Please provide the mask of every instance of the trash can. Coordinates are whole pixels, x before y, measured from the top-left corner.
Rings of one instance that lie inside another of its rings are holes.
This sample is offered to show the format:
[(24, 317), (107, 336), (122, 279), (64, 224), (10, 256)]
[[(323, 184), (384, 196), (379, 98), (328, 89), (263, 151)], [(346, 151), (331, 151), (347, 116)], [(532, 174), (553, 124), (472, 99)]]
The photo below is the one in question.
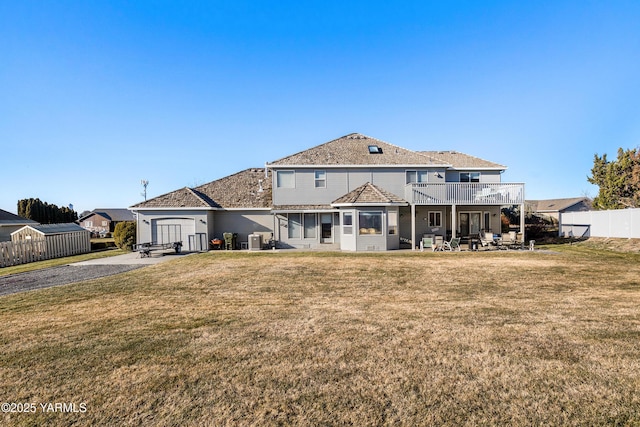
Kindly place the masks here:
[(478, 239), (470, 239), (468, 245), (469, 250), (472, 251), (478, 251), (478, 243), (479, 245)]

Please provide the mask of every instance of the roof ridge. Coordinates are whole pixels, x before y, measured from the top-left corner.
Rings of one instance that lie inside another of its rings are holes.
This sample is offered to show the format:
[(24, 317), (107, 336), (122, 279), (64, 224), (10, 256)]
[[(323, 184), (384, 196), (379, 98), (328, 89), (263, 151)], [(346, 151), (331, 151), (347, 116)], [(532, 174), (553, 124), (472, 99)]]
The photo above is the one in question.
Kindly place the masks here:
[[(456, 150), (423, 150), (418, 152), (423, 154), (430, 153), (436, 153), (434, 154), (441, 153), (458, 154), (488, 163), (491, 163), (499, 166), (506, 167), (505, 165), (473, 155)], [(437, 159), (446, 163), (450, 163), (452, 162), (447, 162), (441, 159)], [(432, 157), (437, 158), (436, 155)]]
[[(215, 202), (215, 201), (205, 194), (193, 188), (188, 187), (184, 187), (199, 200), (203, 203), (208, 206), (213, 206), (211, 202)], [(206, 196), (209, 200), (207, 200), (202, 196)]]

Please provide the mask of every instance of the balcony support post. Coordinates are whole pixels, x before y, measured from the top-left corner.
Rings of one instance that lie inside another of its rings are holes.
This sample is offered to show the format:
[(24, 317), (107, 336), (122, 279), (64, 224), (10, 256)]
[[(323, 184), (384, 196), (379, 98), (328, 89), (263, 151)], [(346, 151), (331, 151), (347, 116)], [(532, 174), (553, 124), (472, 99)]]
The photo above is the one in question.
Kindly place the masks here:
[(415, 221), (416, 211), (415, 204), (412, 203), (411, 206), (411, 247), (412, 251), (416, 250), (415, 240), (416, 234), (416, 226)]
[(452, 238), (456, 238), (457, 220), (456, 205), (452, 203), (451, 209), (451, 213), (452, 219), (451, 217), (452, 231)]
[(525, 205), (521, 203), (520, 208), (520, 229), (522, 236), (522, 242), (524, 245), (525, 239)]

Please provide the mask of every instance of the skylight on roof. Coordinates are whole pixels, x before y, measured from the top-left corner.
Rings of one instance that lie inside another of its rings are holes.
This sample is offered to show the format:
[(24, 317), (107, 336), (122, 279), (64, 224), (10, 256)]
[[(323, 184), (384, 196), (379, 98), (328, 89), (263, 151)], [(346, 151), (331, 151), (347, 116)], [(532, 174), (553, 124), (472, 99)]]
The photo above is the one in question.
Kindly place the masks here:
[(369, 145), (368, 148), (370, 154), (382, 154), (382, 148), (376, 145)]

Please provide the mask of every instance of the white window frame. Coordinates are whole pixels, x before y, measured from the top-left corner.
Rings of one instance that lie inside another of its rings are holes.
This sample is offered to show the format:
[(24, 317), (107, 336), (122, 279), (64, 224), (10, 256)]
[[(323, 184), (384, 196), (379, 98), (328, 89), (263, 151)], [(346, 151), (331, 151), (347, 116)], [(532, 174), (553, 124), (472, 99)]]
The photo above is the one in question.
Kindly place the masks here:
[[(460, 172), (459, 175), (459, 182), (470, 183), (477, 183), (481, 182), (481, 173), (479, 172), (472, 172), (466, 171), (468, 172)], [(463, 175), (468, 175), (468, 180), (463, 180)], [(474, 180), (474, 177), (477, 177), (477, 181)]]
[[(287, 216), (287, 229), (288, 227), (287, 235), (288, 239), (301, 239), (303, 231), (303, 220), (302, 213), (288, 213)], [(291, 226), (293, 222), (296, 222), (299, 228), (295, 229)], [(297, 215), (297, 221), (296, 221), (292, 221), (291, 216)], [(291, 231), (297, 231), (296, 235)]]
[[(443, 225), (442, 221), (443, 215), (442, 211), (428, 211), (427, 218), (427, 222), (429, 227), (442, 227)], [(432, 224), (432, 219), (431, 217), (433, 213), (434, 218), (434, 222)], [(437, 217), (437, 222), (436, 220)]]
[[(303, 222), (302, 226), (303, 234), (303, 239), (316, 239), (317, 237), (318, 222), (317, 213), (302, 213)], [(313, 228), (307, 228), (307, 221), (309, 217), (313, 217)]]
[(487, 211), (484, 211), (483, 214), (483, 222), (484, 222), (483, 226), (483, 230), (486, 231), (490, 231), (491, 229), (490, 224), (491, 226), (491, 212)]
[[(276, 172), (276, 187), (279, 188), (295, 188), (295, 171), (293, 170), (279, 170), (277, 171)], [(283, 180), (282, 181), (281, 176), (287, 176), (290, 181), (289, 185), (282, 185), (288, 183)]]
[(398, 211), (392, 210), (387, 212), (387, 225), (388, 235), (397, 235), (398, 233), (398, 219), (399, 215)]
[[(424, 170), (406, 170), (405, 173), (405, 178), (406, 184), (415, 183), (424, 183), (428, 182), (428, 180), (429, 172)], [(410, 179), (410, 174), (412, 174), (415, 179), (415, 180)]]
[(354, 218), (353, 212), (344, 212), (343, 215), (342, 220), (343, 234), (346, 235), (353, 235), (353, 226), (354, 228), (353, 220), (353, 216)]
[[(380, 211), (357, 211), (358, 217), (358, 235), (371, 235), (378, 236), (384, 234), (384, 212)], [(379, 215), (380, 219), (380, 225), (379, 232), (371, 233), (368, 231), (373, 227), (367, 227), (367, 231), (366, 233), (362, 231), (365, 227), (362, 227), (361, 221), (362, 215)]]
[(326, 188), (326, 171), (324, 170), (315, 170), (314, 173), (314, 187), (317, 188)]

